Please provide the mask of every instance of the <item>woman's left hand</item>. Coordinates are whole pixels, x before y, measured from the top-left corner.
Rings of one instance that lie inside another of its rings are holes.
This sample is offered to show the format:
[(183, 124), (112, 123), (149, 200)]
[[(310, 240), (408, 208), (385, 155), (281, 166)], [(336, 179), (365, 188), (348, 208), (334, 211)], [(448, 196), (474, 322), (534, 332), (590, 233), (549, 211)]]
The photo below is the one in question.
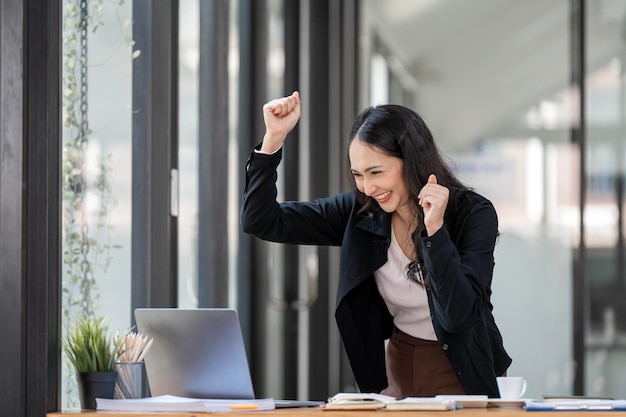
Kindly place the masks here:
[(448, 188), (438, 184), (436, 176), (431, 174), (426, 185), (422, 189), (419, 194), (419, 203), (422, 207), (424, 211), (424, 224), (429, 236), (431, 236), (439, 230), (444, 225), (444, 216), (447, 205), (448, 204), (449, 192)]

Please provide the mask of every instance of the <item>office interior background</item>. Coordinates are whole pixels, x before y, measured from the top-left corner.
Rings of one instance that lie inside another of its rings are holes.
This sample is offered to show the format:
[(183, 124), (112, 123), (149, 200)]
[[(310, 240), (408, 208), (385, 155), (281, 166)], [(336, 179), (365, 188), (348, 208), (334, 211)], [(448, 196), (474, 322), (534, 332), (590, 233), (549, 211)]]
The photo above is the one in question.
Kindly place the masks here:
[(347, 190), (346, 145), (352, 120), (365, 106), (389, 102), (407, 105), (423, 115), (460, 178), (493, 201), (500, 218), (493, 287), (494, 313), (513, 363), (508, 373), (528, 378), (528, 398), (547, 394), (583, 394), (626, 398), (626, 282), (624, 238), (626, 139), (626, 3), (621, 0), (342, 0), (118, 0), (2, 1), (0, 25), (1, 133), (0, 161), (0, 315), (5, 336), (0, 348), (2, 404), (10, 415), (38, 415), (76, 405), (73, 375), (59, 354), (62, 330), (84, 309), (106, 318), (111, 328), (123, 330), (134, 324), (132, 312), (136, 307), (230, 307), (238, 309), (257, 396), (322, 400), (336, 392), (356, 390), (334, 321), (334, 301), (338, 270), (338, 248), (289, 246), (266, 243), (241, 233), (237, 219), (246, 158), (263, 136), (262, 104), (298, 89), (302, 97), (303, 118), (286, 143), (279, 175), (279, 199), (309, 199)]

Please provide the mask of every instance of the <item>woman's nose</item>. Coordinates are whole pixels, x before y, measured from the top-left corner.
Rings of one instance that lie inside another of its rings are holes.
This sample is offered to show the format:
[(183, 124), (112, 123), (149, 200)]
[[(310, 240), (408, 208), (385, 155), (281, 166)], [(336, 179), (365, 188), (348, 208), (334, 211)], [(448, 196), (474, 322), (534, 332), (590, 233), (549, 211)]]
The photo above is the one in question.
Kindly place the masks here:
[(375, 189), (376, 188), (372, 182), (373, 181), (363, 180), (363, 190), (364, 194), (368, 196), (372, 196)]

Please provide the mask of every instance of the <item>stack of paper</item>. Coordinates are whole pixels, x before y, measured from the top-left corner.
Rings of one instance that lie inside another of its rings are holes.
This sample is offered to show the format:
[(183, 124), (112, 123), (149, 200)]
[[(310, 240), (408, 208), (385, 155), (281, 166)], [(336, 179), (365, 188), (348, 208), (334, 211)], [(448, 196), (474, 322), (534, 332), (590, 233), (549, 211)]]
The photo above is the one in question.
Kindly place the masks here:
[(226, 412), (249, 411), (271, 410), (275, 408), (273, 399), (269, 398), (263, 399), (241, 400), (217, 399), (203, 399), (180, 397), (168, 395), (152, 397), (137, 399), (110, 399), (96, 398), (96, 408), (100, 411), (132, 411), (155, 412)]
[(339, 393), (328, 399), (327, 403), (320, 407), (323, 410), (439, 410), (443, 411), (456, 409), (459, 405), (453, 400), (430, 397), (409, 397), (401, 400), (397, 400), (393, 397), (374, 393)]
[(454, 401), (461, 408), (486, 408), (489, 400), (487, 395), (437, 395), (435, 398), (437, 399)]
[(589, 399), (579, 399), (577, 400), (553, 401), (539, 401), (527, 400), (525, 403), (525, 407), (527, 411), (626, 411), (626, 400), (611, 400)]
[(422, 410), (445, 411), (450, 411), (459, 408), (459, 405), (454, 400), (426, 397), (408, 397), (401, 400), (394, 401), (386, 404), (385, 410)]
[(360, 409), (365, 410), (379, 409), (384, 408), (386, 404), (397, 400), (393, 397), (372, 393), (338, 393), (329, 399), (321, 408), (325, 410), (356, 410)]

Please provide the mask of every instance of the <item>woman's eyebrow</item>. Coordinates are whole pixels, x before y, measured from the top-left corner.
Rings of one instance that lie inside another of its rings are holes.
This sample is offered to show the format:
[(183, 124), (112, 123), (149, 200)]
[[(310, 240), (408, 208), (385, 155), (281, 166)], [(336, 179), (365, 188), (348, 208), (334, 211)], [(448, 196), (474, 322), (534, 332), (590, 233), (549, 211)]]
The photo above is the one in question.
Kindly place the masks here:
[[(364, 172), (368, 172), (379, 168), (383, 166), (381, 165), (373, 165), (375, 166), (371, 166), (365, 169)], [(353, 168), (351, 168), (351, 173), (359, 173), (359, 171)]]

